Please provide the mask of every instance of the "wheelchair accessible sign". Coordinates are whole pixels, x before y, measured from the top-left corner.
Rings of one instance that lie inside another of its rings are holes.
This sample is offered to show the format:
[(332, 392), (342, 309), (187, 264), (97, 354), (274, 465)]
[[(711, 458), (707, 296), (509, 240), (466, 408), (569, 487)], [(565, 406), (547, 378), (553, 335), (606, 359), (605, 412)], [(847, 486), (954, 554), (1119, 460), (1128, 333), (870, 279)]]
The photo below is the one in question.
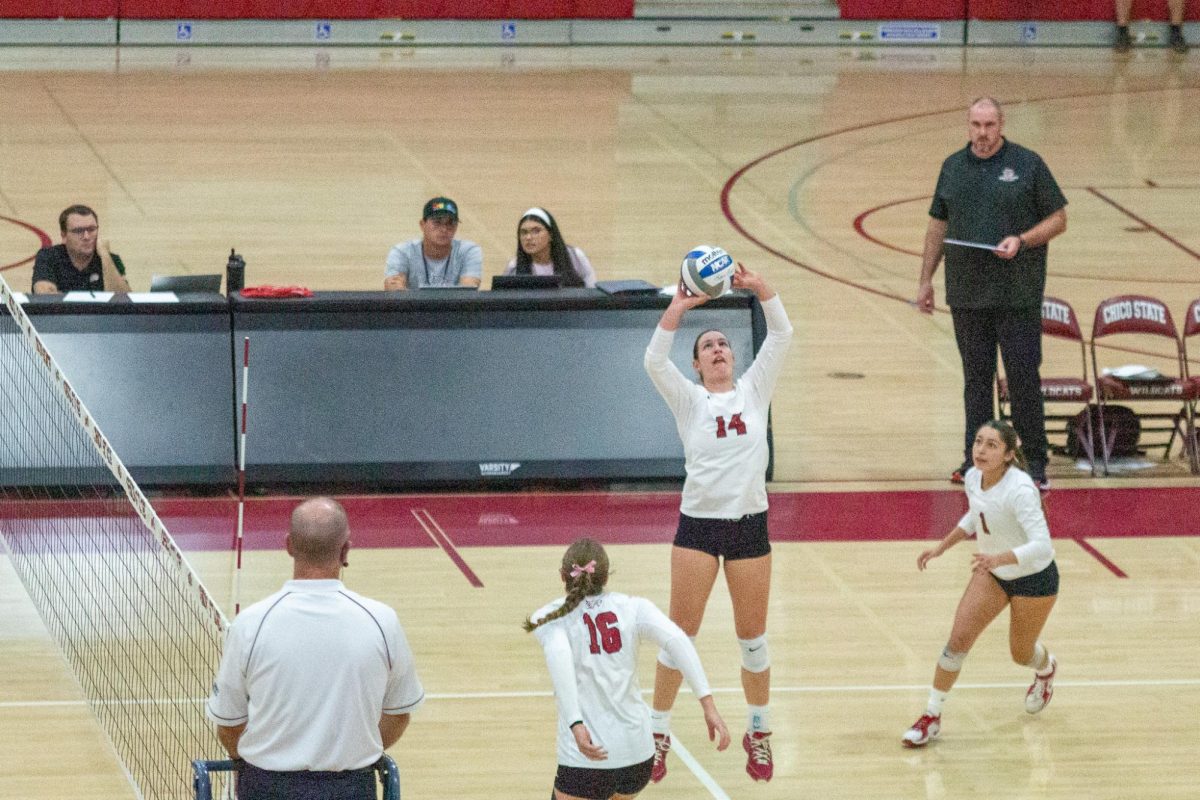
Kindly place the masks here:
[(880, 23), (878, 31), (878, 38), (882, 41), (924, 42), (940, 41), (940, 25), (936, 24), (896, 22)]

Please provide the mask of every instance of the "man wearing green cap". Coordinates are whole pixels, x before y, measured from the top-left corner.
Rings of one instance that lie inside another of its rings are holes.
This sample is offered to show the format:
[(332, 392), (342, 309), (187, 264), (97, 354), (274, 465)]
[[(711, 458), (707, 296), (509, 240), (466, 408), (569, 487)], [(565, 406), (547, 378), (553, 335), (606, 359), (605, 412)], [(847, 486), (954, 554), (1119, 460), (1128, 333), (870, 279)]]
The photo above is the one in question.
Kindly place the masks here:
[(395, 245), (388, 254), (385, 272), (384, 290), (402, 290), (426, 287), (451, 286), (479, 287), (482, 274), (482, 251), (474, 242), (455, 238), (459, 221), (458, 205), (447, 197), (434, 197), (425, 204), (420, 225), (423, 237)]

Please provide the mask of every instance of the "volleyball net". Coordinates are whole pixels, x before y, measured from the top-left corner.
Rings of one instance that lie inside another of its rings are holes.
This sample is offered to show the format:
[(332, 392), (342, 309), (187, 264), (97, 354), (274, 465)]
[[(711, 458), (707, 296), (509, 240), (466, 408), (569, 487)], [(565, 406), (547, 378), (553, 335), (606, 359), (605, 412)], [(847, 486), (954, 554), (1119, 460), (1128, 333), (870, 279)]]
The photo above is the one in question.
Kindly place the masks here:
[(223, 752), (202, 709), (218, 665), (226, 619), (69, 382), (1, 275), (0, 293), (5, 311), (0, 312), (0, 534), (13, 564), (47, 629), (56, 641), (140, 798), (186, 798), (192, 796), (191, 760)]

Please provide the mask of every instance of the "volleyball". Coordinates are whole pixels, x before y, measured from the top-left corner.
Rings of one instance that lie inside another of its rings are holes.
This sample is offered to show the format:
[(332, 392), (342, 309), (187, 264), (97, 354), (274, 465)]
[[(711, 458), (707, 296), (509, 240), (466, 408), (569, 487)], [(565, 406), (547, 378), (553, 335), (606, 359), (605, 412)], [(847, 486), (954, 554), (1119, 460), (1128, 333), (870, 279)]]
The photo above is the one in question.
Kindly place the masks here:
[(731, 277), (736, 269), (736, 262), (722, 248), (699, 244), (686, 254), (681, 265), (681, 276), (686, 288), (695, 295), (706, 294), (711, 297), (719, 296), (728, 290)]

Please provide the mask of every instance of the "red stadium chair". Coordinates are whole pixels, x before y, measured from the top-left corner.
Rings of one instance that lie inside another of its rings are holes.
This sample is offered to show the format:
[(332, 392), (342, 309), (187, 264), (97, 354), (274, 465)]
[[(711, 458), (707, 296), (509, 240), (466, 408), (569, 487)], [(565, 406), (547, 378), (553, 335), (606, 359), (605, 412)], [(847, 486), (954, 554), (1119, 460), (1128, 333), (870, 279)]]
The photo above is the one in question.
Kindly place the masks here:
[(1193, 371), (1191, 360), (1188, 353), (1187, 342), (1191, 337), (1200, 335), (1200, 299), (1195, 299), (1189, 306), (1187, 311), (1181, 344), (1182, 343), (1185, 372), (1188, 381), (1191, 385), (1191, 401), (1192, 437), (1191, 441), (1193, 460), (1193, 472), (1200, 472), (1200, 433), (1197, 429), (1196, 421), (1199, 409), (1197, 400), (1200, 396), (1200, 370)]
[[(1187, 376), (1184, 345), (1169, 311), (1159, 299), (1139, 295), (1123, 295), (1103, 301), (1096, 309), (1090, 345), (1093, 369), (1096, 383), (1104, 467), (1104, 474), (1108, 475), (1111, 446), (1105, 427), (1104, 406), (1114, 402), (1132, 405), (1142, 425), (1142, 433), (1169, 433), (1166, 442), (1139, 443), (1141, 448), (1152, 449), (1163, 448), (1163, 461), (1168, 459), (1177, 434), (1181, 437), (1192, 473), (1200, 471), (1196, 456), (1194, 417), (1195, 400), (1200, 394), (1200, 382), (1190, 381)], [(1114, 335), (1154, 336), (1170, 340), (1173, 345), (1176, 375), (1163, 375), (1155, 380), (1127, 381), (1102, 374), (1097, 358), (1097, 340)], [(1165, 403), (1178, 409), (1172, 412), (1142, 410), (1145, 405)]]
[[(1052, 435), (1048, 424), (1056, 422), (1065, 424), (1061, 432), (1069, 439), (1073, 433), (1087, 455), (1093, 476), (1096, 468), (1091, 414), (1084, 414), (1080, 420), (1079, 409), (1087, 409), (1093, 395), (1093, 385), (1088, 381), (1087, 350), (1076, 315), (1069, 303), (1058, 298), (1045, 296), (1042, 305), (1042, 338), (1049, 337), (1078, 343), (1080, 357), (1080, 370), (1078, 374), (1050, 377), (1042, 375), (1040, 390), (1045, 404), (1071, 404), (1080, 407), (1069, 411), (1046, 413), (1047, 435)], [(997, 374), (997, 393), (1000, 419), (1010, 419), (1010, 399), (1007, 380)]]

